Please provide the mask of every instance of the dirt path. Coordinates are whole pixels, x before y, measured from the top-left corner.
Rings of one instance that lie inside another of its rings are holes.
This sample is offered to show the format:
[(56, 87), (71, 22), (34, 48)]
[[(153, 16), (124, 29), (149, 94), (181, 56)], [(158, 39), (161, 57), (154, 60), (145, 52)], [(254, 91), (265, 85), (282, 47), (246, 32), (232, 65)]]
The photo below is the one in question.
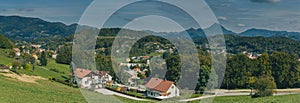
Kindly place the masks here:
[(0, 75), (6, 76), (7, 77), (16, 79), (23, 82), (34, 83), (38, 84), (39, 83), (35, 81), (40, 80), (46, 80), (46, 79), (39, 76), (30, 76), (23, 74), (19, 75), (15, 73), (11, 72), (7, 73), (0, 73)]

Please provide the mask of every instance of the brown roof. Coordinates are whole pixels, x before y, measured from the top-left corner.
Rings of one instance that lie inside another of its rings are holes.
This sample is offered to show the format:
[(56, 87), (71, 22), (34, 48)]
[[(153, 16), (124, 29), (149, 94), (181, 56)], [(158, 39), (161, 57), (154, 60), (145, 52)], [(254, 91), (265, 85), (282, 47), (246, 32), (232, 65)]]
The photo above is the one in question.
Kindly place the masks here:
[(108, 72), (106, 71), (102, 71), (96, 70), (95, 73), (99, 75), (101, 77), (105, 76)]
[(91, 71), (86, 69), (77, 68), (76, 71), (75, 71), (78, 78), (83, 78), (89, 74), (91, 73)]
[(0, 69), (9, 69), (9, 67), (5, 65), (1, 64), (0, 65)]
[(174, 85), (174, 82), (160, 79), (158, 78), (151, 78), (149, 82), (147, 83), (145, 87), (148, 88), (158, 91), (163, 92), (169, 91), (168, 90), (173, 83)]

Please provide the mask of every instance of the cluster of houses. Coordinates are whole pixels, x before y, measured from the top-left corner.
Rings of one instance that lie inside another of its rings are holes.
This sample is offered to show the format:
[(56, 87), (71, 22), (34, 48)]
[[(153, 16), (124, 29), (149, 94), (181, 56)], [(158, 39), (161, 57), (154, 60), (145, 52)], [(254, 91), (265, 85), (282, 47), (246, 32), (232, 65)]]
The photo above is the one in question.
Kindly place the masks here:
[[(47, 50), (42, 48), (41, 49), (42, 45), (31, 44), (30, 47), (31, 48), (35, 50), (33, 51), (27, 50), (25, 47), (27, 46), (20, 46), (20, 48), (15, 48), (11, 49), (15, 52), (15, 56), (19, 57), (20, 55), (21, 57), (22, 53), (24, 53), (32, 55), (32, 58), (33, 56), (36, 60), (38, 59), (38, 55), (36, 54), (41, 53), (44, 51), (51, 52), (52, 54), (52, 58), (55, 59), (57, 58), (57, 51), (49, 50)], [(23, 50), (20, 50), (21, 49)]]
[(255, 59), (259, 57), (260, 56), (262, 55), (260, 54), (255, 54), (251, 52), (250, 53), (245, 51), (242, 53), (248, 56), (247, 57), (251, 59)]
[(100, 88), (103, 88), (103, 86), (109, 85), (116, 88), (117, 91), (124, 91), (135, 90), (136, 92), (139, 91), (138, 93), (142, 93), (143, 94), (147, 97), (151, 98), (162, 99), (170, 98), (179, 96), (180, 94), (179, 88), (176, 86), (175, 82), (170, 81), (157, 78), (152, 78), (143, 86), (128, 86), (114, 82), (113, 81), (113, 77), (108, 73), (110, 72), (103, 71), (99, 71), (97, 70), (93, 71), (85, 69), (79, 68), (77, 68), (74, 73), (76, 75), (77, 79), (77, 84), (80, 86), (78, 87), (90, 89), (92, 88), (96, 90)]

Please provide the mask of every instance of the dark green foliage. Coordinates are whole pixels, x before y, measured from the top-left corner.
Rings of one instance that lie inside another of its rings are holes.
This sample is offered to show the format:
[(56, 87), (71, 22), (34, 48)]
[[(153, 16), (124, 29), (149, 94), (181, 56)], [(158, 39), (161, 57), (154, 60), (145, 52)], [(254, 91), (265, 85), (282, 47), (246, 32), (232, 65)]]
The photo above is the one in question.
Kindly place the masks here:
[(72, 47), (70, 46), (64, 46), (60, 48), (59, 47), (58, 54), (56, 60), (57, 63), (66, 64), (70, 64), (72, 60)]
[(14, 43), (10, 40), (4, 36), (0, 34), (0, 48), (5, 49), (12, 49), (14, 47)]
[(258, 77), (265, 76), (274, 77), (275, 81), (277, 87), (281, 89), (284, 88), (299, 88), (300, 79), (299, 76), (300, 76), (299, 63), (296, 56), (282, 52), (275, 52), (271, 54), (262, 54), (259, 58), (255, 59), (250, 59), (244, 55), (237, 55), (229, 56), (227, 61), (227, 65), (226, 69), (225, 78), (222, 85), (222, 88), (234, 89), (241, 88), (249, 88), (253, 85), (251, 85), (251, 81), (255, 81), (255, 78), (260, 78)]
[(7, 37), (15, 41), (19, 40), (23, 40), (27, 41), (36, 42), (37, 39), (41, 39), (42, 38), (47, 39), (51, 39), (52, 37), (59, 36), (65, 36), (72, 35), (75, 31), (77, 26), (76, 24), (70, 25), (66, 25), (62, 23), (56, 22), (55, 23), (49, 22), (37, 18), (33, 18), (14, 16), (0, 16), (0, 33), (4, 34)]
[(167, 71), (165, 77), (165, 79), (171, 81), (178, 82), (179, 78), (180, 80), (181, 72), (181, 64), (180, 59), (178, 55), (171, 55), (170, 57), (166, 59)]
[(256, 93), (251, 97), (259, 97), (272, 96), (273, 94), (273, 89), (274, 89), (278, 88), (276, 86), (276, 84), (273, 77), (269, 76), (261, 76), (254, 84), (254, 88), (256, 91)]
[(39, 58), (41, 66), (47, 66), (47, 57), (45, 52), (43, 51), (40, 56)]
[(274, 52), (270, 57), (270, 64), (272, 68), (272, 74), (274, 78), (278, 88), (294, 88), (300, 86), (298, 85), (300, 82), (300, 72), (299, 63), (296, 56), (281, 52)]

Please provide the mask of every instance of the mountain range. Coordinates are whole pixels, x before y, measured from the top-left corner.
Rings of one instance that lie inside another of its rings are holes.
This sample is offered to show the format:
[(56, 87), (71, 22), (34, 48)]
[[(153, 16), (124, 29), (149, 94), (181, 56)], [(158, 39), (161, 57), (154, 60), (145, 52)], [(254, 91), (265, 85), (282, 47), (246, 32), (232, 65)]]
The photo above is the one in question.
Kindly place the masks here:
[[(50, 22), (37, 18), (26, 17), (14, 16), (0, 16), (0, 34), (2, 34), (12, 40), (15, 41), (21, 40), (22, 41), (28, 41), (33, 42), (39, 39), (47, 39), (63, 37), (73, 35), (78, 25), (76, 24), (67, 25), (59, 22)], [(208, 30), (215, 27), (216, 26), (221, 26), (221, 28), (224, 34), (231, 34), (239, 36), (254, 37), (262, 36), (263, 37), (284, 37), (300, 41), (300, 33), (298, 32), (278, 31), (274, 31), (262, 29), (257, 29), (255, 28), (249, 29), (241, 33), (236, 33), (227, 29), (223, 26), (219, 24), (215, 24), (211, 26), (211, 27), (203, 29), (199, 28), (200, 29), (196, 29), (192, 28), (185, 31), (188, 32), (192, 38), (201, 38), (205, 37), (205, 35), (204, 30)], [(113, 29), (115, 33), (121, 29)]]

